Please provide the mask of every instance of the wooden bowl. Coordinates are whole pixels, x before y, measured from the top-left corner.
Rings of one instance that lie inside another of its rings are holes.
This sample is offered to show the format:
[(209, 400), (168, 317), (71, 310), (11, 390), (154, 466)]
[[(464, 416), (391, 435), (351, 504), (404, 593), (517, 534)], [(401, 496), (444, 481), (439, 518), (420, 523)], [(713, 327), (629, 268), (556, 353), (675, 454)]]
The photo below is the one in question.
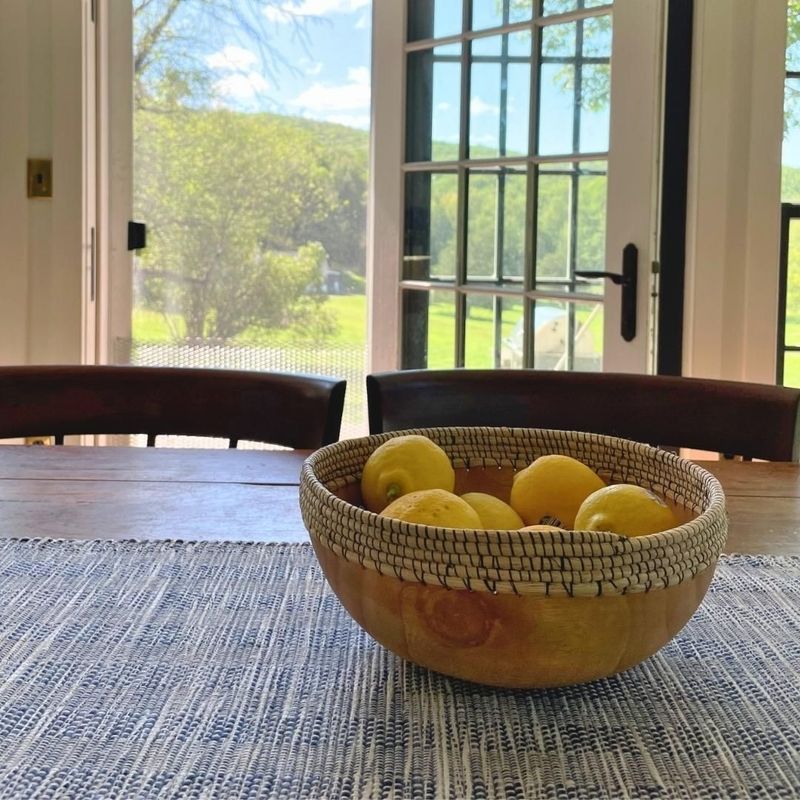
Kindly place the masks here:
[[(473, 427), (417, 429), (342, 441), (316, 451), (303, 465), (300, 488), (300, 508), (317, 556), (330, 585), (353, 618), (380, 643), (405, 659), (454, 677), (503, 687), (550, 687), (590, 681), (630, 668), (663, 647), (689, 620), (705, 594), (727, 534), (724, 494), (716, 478), (700, 467), (671, 453), (627, 440), (586, 433), (547, 430)], [(559, 453), (576, 457), (596, 470), (608, 483), (635, 483), (654, 491), (673, 506), (682, 524), (665, 532), (632, 538), (606, 533), (571, 531), (547, 532), (461, 530), (411, 524), (380, 516), (361, 508), (360, 473), (371, 451), (389, 438), (405, 433), (422, 433), (438, 443), (450, 456), (457, 473), (456, 492), (487, 491), (507, 500), (513, 475), (542, 454)]]

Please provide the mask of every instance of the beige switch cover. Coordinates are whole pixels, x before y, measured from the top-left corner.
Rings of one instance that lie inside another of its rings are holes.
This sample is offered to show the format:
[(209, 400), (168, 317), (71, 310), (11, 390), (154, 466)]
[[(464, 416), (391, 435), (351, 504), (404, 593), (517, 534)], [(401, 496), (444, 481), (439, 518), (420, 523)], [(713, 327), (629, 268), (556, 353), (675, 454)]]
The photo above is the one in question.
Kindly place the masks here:
[(28, 159), (27, 182), (27, 191), (28, 197), (52, 197), (52, 161), (49, 159)]

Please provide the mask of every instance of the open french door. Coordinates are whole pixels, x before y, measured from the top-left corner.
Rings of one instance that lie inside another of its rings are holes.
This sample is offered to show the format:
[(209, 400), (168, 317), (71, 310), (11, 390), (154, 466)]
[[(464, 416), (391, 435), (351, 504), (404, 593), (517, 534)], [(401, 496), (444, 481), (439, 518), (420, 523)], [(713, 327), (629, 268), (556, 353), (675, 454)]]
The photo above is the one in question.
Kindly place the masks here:
[(506, 0), (492, 3), (421, 1), (375, 4), (373, 20), (373, 125), (371, 166), (371, 369), (475, 367), (511, 367), (646, 372), (653, 371), (657, 236), (664, 9), (663, 0)]

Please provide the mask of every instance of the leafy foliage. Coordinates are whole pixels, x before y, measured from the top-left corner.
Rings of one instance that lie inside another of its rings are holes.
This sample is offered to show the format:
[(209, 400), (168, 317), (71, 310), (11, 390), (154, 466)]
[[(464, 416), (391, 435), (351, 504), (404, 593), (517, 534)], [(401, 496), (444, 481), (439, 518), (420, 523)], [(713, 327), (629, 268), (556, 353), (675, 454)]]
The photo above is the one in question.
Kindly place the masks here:
[(339, 206), (335, 175), (326, 165), (318, 143), (308, 131), (275, 115), (183, 110), (171, 113), (137, 112), (136, 121), (137, 212), (151, 221), (151, 245), (142, 255), (143, 296), (148, 307), (164, 311), (181, 311), (189, 337), (229, 339), (253, 323), (269, 327), (298, 326), (310, 334), (325, 332), (328, 321), (321, 311), (322, 268), (326, 260), (325, 248), (307, 236), (316, 223), (327, 219)]

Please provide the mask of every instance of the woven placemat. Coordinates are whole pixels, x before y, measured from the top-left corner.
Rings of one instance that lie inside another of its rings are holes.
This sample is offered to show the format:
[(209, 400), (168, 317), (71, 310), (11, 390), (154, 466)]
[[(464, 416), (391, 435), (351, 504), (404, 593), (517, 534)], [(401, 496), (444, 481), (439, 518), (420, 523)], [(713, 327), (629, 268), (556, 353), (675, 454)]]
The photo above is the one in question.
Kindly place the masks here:
[(7, 798), (583, 798), (789, 798), (800, 794), (800, 688), (800, 558), (738, 556), (723, 558), (708, 597), (685, 630), (661, 652), (627, 673), (583, 686), (543, 691), (497, 690), (446, 678), (409, 664), (378, 646), (347, 616), (327, 586), (308, 545), (5, 541), (0, 546), (0, 797)]

